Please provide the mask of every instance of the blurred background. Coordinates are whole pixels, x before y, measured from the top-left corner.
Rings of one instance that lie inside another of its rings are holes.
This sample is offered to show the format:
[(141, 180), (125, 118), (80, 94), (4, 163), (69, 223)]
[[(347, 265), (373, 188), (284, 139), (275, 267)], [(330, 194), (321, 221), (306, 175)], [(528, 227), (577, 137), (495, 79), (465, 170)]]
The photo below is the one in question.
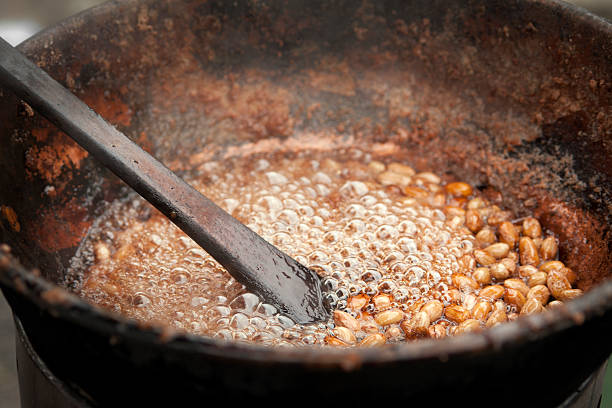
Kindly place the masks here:
[[(67, 17), (104, 2), (100, 0), (0, 0), (0, 36), (13, 45), (17, 45), (35, 33), (62, 20)], [(19, 400), (16, 366), (12, 315), (4, 297), (0, 294), (0, 406), (6, 408), (16, 408), (20, 407)], [(612, 20), (612, 0), (571, 0), (569, 2), (585, 8), (598, 15)], [(612, 408), (612, 364), (610, 364), (607, 371), (601, 408)]]

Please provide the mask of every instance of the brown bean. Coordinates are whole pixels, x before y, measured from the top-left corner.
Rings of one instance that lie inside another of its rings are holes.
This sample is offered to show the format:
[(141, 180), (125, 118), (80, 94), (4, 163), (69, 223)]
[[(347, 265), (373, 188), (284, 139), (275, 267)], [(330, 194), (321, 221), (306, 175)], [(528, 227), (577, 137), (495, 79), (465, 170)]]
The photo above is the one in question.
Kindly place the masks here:
[(429, 326), (428, 330), (428, 334), (430, 338), (440, 339), (446, 336), (446, 327), (441, 324), (437, 324)]
[(438, 320), (441, 316), (443, 311), (443, 303), (438, 300), (431, 300), (425, 303), (421, 309), (421, 311), (426, 313), (428, 316), (430, 321)]
[(463, 297), (462, 306), (464, 307), (471, 312), (472, 308), (474, 307), (478, 300), (478, 298), (472, 293), (468, 293)]
[(337, 327), (333, 329), (333, 333), (335, 337), (341, 340), (345, 343), (348, 344), (352, 344), (356, 343), (357, 340), (355, 334), (349, 329), (345, 327)]
[(524, 295), (519, 291), (515, 289), (510, 288), (506, 288), (504, 296), (504, 300), (509, 304), (513, 305), (520, 311), (525, 303), (526, 299)]
[(446, 215), (448, 217), (459, 217), (465, 220), (466, 211), (461, 208), (456, 206), (448, 205), (446, 205), (443, 209), (443, 211)]
[(417, 174), (416, 173), (415, 178), (416, 178), (429, 183), (439, 184), (441, 181), (440, 177), (433, 173), (429, 172), (421, 172)]
[(511, 259), (513, 262), (518, 263), (519, 261), (519, 256), (517, 252), (515, 251), (509, 251), (507, 258)]
[(500, 309), (495, 309), (491, 314), (485, 323), (486, 327), (493, 327), (508, 320), (507, 315), (505, 311)]
[(542, 233), (542, 229), (540, 224), (538, 220), (532, 217), (529, 217), (524, 220), (522, 225), (523, 229), (523, 234), (533, 239), (536, 238), (541, 237)]
[(480, 291), (479, 296), (486, 299), (495, 300), (500, 299), (504, 294), (505, 290), (503, 286), (499, 285), (491, 285), (486, 287), (485, 287)]
[(515, 273), (517, 265), (515, 260), (508, 257), (500, 260), (500, 263), (504, 265), (508, 271), (511, 276)]
[(475, 233), (479, 231), (484, 226), (484, 222), (477, 211), (470, 209), (468, 209), (465, 214), (466, 219), (465, 222), (466, 227)]
[(383, 172), (386, 168), (385, 164), (381, 162), (373, 160), (368, 165), (368, 169), (374, 173), (378, 173)]
[(371, 301), (372, 301), (377, 310), (382, 311), (390, 307), (391, 305), (392, 299), (391, 295), (383, 293), (384, 294), (378, 294), (372, 297)]
[(558, 300), (552, 300), (546, 307), (546, 309), (550, 309), (551, 310), (557, 308), (563, 307), (564, 305), (564, 303), (562, 301)]
[(476, 319), (467, 319), (458, 325), (456, 330), (456, 334), (462, 334), (476, 331), (480, 330), (480, 321)]
[(452, 305), (445, 308), (445, 314), (446, 318), (456, 323), (460, 323), (469, 318), (471, 313), (465, 307), (457, 305)]
[(489, 270), (490, 268), (491, 275), (497, 280), (504, 280), (510, 277), (510, 272), (503, 263), (495, 263), (497, 264), (490, 265)]
[(547, 261), (543, 263), (539, 267), (540, 270), (546, 273), (548, 273), (553, 270), (560, 270), (566, 266), (561, 261), (555, 260), (551, 260), (553, 261)]
[(479, 209), (485, 207), (486, 203), (483, 199), (479, 197), (476, 197), (472, 199), (467, 203), (467, 208), (471, 210)]
[(539, 272), (538, 268), (532, 265), (523, 265), (518, 268), (518, 270), (519, 276), (523, 278), (528, 278), (532, 275), (537, 272)]
[(384, 171), (376, 175), (376, 180), (382, 185), (386, 186), (393, 185), (401, 187), (405, 187), (409, 185), (412, 180), (411, 177), (397, 173), (389, 171)]
[(542, 304), (538, 299), (534, 298), (528, 298), (521, 309), (520, 314), (529, 314), (536, 313), (540, 312), (544, 310), (544, 308)]
[(348, 307), (354, 310), (359, 310), (366, 306), (369, 302), (370, 300), (369, 296), (368, 296), (364, 294), (358, 294), (358, 295), (350, 297), (347, 302)]
[(327, 345), (334, 346), (348, 346), (348, 343), (345, 342), (338, 338), (334, 336), (326, 336), (324, 340)]
[(461, 290), (465, 291), (468, 290), (475, 290), (479, 289), (480, 285), (473, 279), (463, 274), (456, 273), (451, 275), (451, 278), (454, 285)]
[(526, 297), (528, 295), (530, 288), (523, 280), (514, 278), (510, 278), (512, 279), (506, 279), (504, 282), (504, 287), (509, 288), (517, 290)]
[(519, 231), (510, 221), (505, 221), (500, 224), (498, 228), (498, 232), (500, 237), (500, 241), (507, 243), (511, 248), (515, 248), (514, 247), (518, 241), (519, 237)]
[(428, 330), (430, 323), (429, 317), (425, 311), (421, 311), (414, 314), (411, 319), (402, 321), (400, 326), (405, 333), (407, 338), (411, 338), (423, 336), (428, 335)]
[(475, 237), (477, 241), (480, 246), (487, 246), (495, 242), (496, 241), (496, 237), (494, 231), (489, 228), (483, 228), (477, 233)]
[(397, 309), (390, 309), (376, 314), (374, 320), (375, 318), (376, 323), (382, 326), (386, 326), (392, 324), (398, 323), (404, 318), (404, 314), (401, 310)]
[(557, 271), (552, 271), (548, 273), (547, 284), (548, 288), (553, 296), (557, 299), (562, 300), (564, 291), (571, 289), (571, 285), (565, 276), (561, 272)]
[(567, 289), (562, 292), (560, 297), (559, 300), (566, 301), (568, 301), (576, 298), (582, 295), (583, 295), (583, 291), (580, 289)]
[(371, 334), (380, 332), (377, 324), (374, 320), (367, 320), (369, 321), (362, 322), (360, 323), (361, 327), (361, 331)]
[(527, 282), (528, 286), (533, 287), (537, 285), (545, 285), (547, 280), (547, 274), (544, 272), (539, 271), (529, 276)]
[(482, 285), (489, 284), (491, 281), (491, 275), (490, 271), (488, 267), (478, 267), (480, 268), (476, 268), (472, 274), (472, 278), (480, 284)]
[(360, 322), (348, 313), (338, 310), (334, 310), (333, 315), (334, 321), (336, 326), (345, 327), (355, 332), (359, 331), (361, 327)]
[(519, 241), (519, 251), (520, 261), (522, 265), (539, 265), (539, 257), (537, 248), (533, 241), (530, 237), (521, 237)]
[(411, 167), (400, 163), (395, 162), (388, 164), (388, 170), (395, 173), (410, 177), (414, 176), (416, 174), (415, 170)]
[(462, 256), (459, 260), (460, 265), (462, 265), (463, 269), (469, 271), (473, 270), (476, 266), (476, 261), (473, 256), (469, 255), (471, 254), (467, 254)]
[(403, 332), (400, 327), (394, 326), (389, 326), (386, 330), (384, 334), (387, 339), (398, 339), (404, 336)]
[(486, 252), (482, 250), (478, 249), (475, 249), (473, 253), (476, 260), (480, 265), (484, 266), (488, 266), (494, 264), (496, 260), (495, 258)]
[(425, 198), (429, 196), (429, 192), (419, 187), (413, 186), (407, 186), (403, 188), (403, 192), (406, 196), (414, 198), (421, 199)]
[(471, 313), (472, 318), (483, 321), (487, 321), (486, 320), (489, 314), (494, 309), (490, 302), (482, 300), (480, 301), (472, 308)]
[(507, 306), (504, 301), (500, 299), (500, 300), (495, 301), (493, 305), (494, 309), (495, 310), (499, 310), (506, 311), (506, 306)]
[(439, 193), (434, 195), (431, 201), (431, 205), (438, 208), (444, 206), (446, 202), (446, 197), (444, 193)]
[(550, 295), (550, 291), (545, 285), (541, 284), (540, 285), (536, 285), (532, 287), (529, 291), (527, 295), (528, 300), (532, 298), (536, 299), (543, 305), (547, 305)]
[(381, 333), (372, 333), (363, 338), (359, 344), (359, 346), (372, 347), (376, 346), (380, 346), (386, 343), (386, 339), (384, 335)]
[(446, 185), (445, 188), (448, 193), (454, 196), (458, 196), (467, 197), (471, 195), (473, 191), (472, 187), (468, 184), (464, 182), (453, 182)]
[(500, 259), (505, 257), (508, 253), (510, 248), (508, 244), (502, 242), (498, 242), (490, 245), (483, 250), (496, 259)]
[(494, 212), (487, 218), (487, 223), (492, 226), (497, 226), (506, 221), (510, 220), (512, 217), (512, 213), (508, 211), (503, 211), (499, 210)]
[(539, 249), (542, 260), (550, 260), (554, 259), (557, 255), (558, 249), (558, 245), (555, 237), (550, 236), (545, 239), (542, 242)]
[(455, 304), (460, 302), (461, 300), (461, 292), (456, 288), (449, 288), (447, 292), (450, 302)]

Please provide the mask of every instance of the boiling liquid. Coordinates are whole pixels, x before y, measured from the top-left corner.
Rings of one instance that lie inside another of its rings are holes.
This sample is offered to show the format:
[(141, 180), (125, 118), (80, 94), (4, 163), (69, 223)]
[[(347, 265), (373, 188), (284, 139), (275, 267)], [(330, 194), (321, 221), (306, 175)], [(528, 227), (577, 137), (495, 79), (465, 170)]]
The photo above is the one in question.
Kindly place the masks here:
[[(397, 186), (384, 185), (376, 181), (382, 166), (363, 152), (353, 151), (346, 158), (334, 157), (318, 152), (302, 153), (292, 157), (272, 155), (251, 160), (239, 159), (208, 163), (187, 179), (192, 185), (262, 237), (320, 275), (326, 291), (325, 300), (330, 307), (345, 311), (364, 323), (366, 329), (355, 332), (358, 342), (374, 329), (387, 334), (388, 342), (405, 340), (398, 333), (399, 323), (378, 327), (372, 318), (378, 311), (373, 303), (357, 311), (347, 306), (347, 301), (353, 296), (387, 294), (391, 302), (384, 308), (397, 308), (409, 314), (412, 306), (430, 299), (439, 299), (447, 306), (453, 301), (449, 290), (452, 273), (466, 272), (462, 259), (474, 249), (474, 236), (464, 225), (445, 213), (434, 197), (442, 188), (427, 178), (411, 177), (412, 183), (425, 192), (417, 198), (409, 197)], [(140, 198), (133, 198), (127, 201), (115, 202), (92, 231), (80, 254), (89, 264), (87, 272), (80, 275), (77, 291), (84, 298), (102, 307), (141, 322), (157, 324), (200, 335), (242, 341), (251, 341), (274, 346), (323, 344), (334, 327), (333, 321), (310, 325), (297, 325), (236, 282), (216, 261), (168, 220)], [(75, 269), (74, 277), (82, 272)]]

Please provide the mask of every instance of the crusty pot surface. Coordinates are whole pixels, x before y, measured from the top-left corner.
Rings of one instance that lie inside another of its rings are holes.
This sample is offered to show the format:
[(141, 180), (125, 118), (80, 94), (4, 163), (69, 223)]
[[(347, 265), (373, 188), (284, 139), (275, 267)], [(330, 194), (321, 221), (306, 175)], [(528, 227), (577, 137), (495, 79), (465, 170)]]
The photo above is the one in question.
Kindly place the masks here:
[(319, 396), (336, 397), (339, 390), (358, 398), (363, 384), (417, 401), (442, 400), (477, 395), (484, 400), (513, 392), (520, 377), (521, 396), (536, 392), (530, 402), (556, 404), (604, 361), (612, 350), (603, 333), (610, 333), (612, 302), (610, 227), (612, 128), (612, 25), (578, 9), (553, 1), (149, 1), (111, 2), (74, 17), (24, 43), (20, 49), (122, 131), (180, 174), (212, 159), (305, 149), (340, 150), (356, 146), (407, 161), (419, 170), (437, 169), (446, 179), (464, 179), (521, 215), (532, 212), (561, 239), (560, 258), (579, 274), (579, 286), (588, 293), (562, 310), (530, 317), (481, 333), (372, 350), (276, 350), (187, 336), (171, 336), (156, 327), (142, 327), (92, 307), (59, 288), (69, 261), (105, 202), (127, 194), (127, 188), (61, 132), (6, 91), (0, 90), (0, 170), (1, 241), (10, 245), (14, 258), (0, 250), (0, 281), (6, 295), (37, 351), (56, 375), (67, 380), (93, 401), (111, 403), (110, 387), (131, 402), (189, 399), (228, 394), (257, 396), (302, 394), (316, 387)]

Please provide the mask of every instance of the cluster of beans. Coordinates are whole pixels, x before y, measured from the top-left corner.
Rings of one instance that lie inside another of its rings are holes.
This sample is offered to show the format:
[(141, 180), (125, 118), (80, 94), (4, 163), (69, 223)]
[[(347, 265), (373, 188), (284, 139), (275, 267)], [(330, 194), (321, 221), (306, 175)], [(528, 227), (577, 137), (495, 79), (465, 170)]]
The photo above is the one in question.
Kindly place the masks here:
[(159, 213), (140, 200), (115, 203), (90, 234), (83, 250), (90, 263), (78, 293), (92, 302), (140, 322), (159, 324), (177, 330), (234, 341), (255, 342), (271, 346), (331, 345), (348, 347), (378, 345), (427, 337), (436, 338), (484, 329), (525, 314), (538, 312), (580, 295), (574, 272), (557, 259), (558, 240), (545, 232), (536, 218), (515, 219), (512, 213), (490, 203), (465, 182), (443, 183), (440, 177), (430, 172), (418, 172), (403, 163), (375, 161), (366, 151), (332, 156), (313, 151), (297, 157), (270, 156), (251, 163), (243, 160), (206, 163), (202, 169), (204, 176), (191, 182), (227, 211), (295, 259), (319, 273), (326, 288), (325, 302), (334, 310), (330, 321), (311, 325), (297, 325), (236, 282), (221, 266)]
[(460, 258), (461, 270), (451, 274), (448, 288), (443, 294), (433, 291), (408, 306), (397, 303), (389, 293), (378, 293), (372, 296), (362, 293), (349, 297), (346, 308), (334, 311), (334, 328), (326, 338), (327, 344), (339, 346), (359, 345), (368, 346), (425, 337), (436, 338), (485, 329), (516, 318), (524, 314), (537, 313), (559, 305), (582, 294), (582, 290), (572, 287), (577, 281), (577, 275), (558, 259), (558, 240), (553, 235), (544, 233), (539, 221), (532, 217), (513, 219), (513, 214), (474, 194), (473, 188), (466, 182), (454, 182), (442, 185), (436, 175), (429, 173), (416, 174), (411, 168), (400, 164), (385, 165), (375, 162), (370, 166), (376, 169), (378, 182), (426, 205), (441, 209), (446, 216), (446, 222), (459, 229), (466, 229), (473, 234), (475, 243), (474, 250)]

